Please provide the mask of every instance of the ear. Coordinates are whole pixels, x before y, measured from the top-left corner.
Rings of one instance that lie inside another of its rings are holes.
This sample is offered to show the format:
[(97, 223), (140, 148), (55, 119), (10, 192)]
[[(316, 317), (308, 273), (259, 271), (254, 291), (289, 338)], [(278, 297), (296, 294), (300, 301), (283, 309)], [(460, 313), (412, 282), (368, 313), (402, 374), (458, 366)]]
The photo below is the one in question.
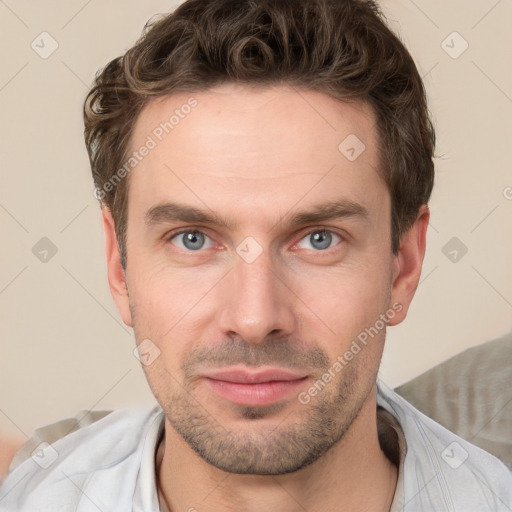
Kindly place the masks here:
[(125, 274), (121, 264), (121, 260), (115, 230), (115, 222), (109, 209), (105, 207), (102, 210), (103, 223), (105, 234), (105, 246), (107, 262), (108, 280), (111, 293), (123, 321), (127, 326), (132, 327), (132, 320), (129, 305), (129, 300)]
[(400, 248), (398, 254), (394, 256), (393, 265), (393, 279), (391, 293), (390, 305), (397, 303), (403, 307), (394, 317), (389, 319), (388, 324), (390, 326), (399, 324), (405, 319), (408, 309), (416, 291), (420, 278), (426, 247), (426, 233), (430, 217), (430, 213), (427, 205), (422, 205), (419, 211), (416, 221), (402, 237), (400, 243)]

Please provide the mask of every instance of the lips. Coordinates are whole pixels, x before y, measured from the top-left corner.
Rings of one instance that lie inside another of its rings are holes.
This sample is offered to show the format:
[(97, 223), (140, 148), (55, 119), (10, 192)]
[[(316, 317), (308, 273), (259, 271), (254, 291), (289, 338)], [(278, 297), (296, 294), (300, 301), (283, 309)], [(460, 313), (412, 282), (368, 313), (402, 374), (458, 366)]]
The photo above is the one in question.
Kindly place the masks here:
[(205, 373), (204, 376), (212, 379), (236, 383), (256, 384), (260, 383), (276, 381), (289, 381), (301, 379), (306, 375), (294, 373), (288, 370), (273, 368), (262, 370), (249, 371), (242, 369), (232, 369), (217, 371), (209, 373)]
[(204, 381), (216, 394), (236, 404), (243, 405), (262, 406), (271, 404), (279, 400), (286, 398), (303, 385), (309, 377), (303, 373), (296, 373), (289, 370), (278, 368), (269, 368), (250, 371), (238, 368), (213, 371), (203, 374)]

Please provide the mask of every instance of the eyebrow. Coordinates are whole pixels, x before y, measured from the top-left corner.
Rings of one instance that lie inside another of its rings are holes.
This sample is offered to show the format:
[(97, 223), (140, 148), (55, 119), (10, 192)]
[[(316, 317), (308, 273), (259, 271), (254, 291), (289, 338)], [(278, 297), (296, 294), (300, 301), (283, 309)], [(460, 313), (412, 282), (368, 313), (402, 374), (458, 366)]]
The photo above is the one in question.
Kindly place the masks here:
[[(150, 207), (144, 215), (145, 224), (149, 227), (160, 224), (180, 221), (190, 223), (199, 223), (231, 229), (235, 229), (239, 226), (238, 222), (225, 220), (213, 212), (200, 209), (176, 202), (167, 202)], [(357, 218), (361, 220), (368, 220), (370, 215), (368, 210), (365, 206), (347, 199), (339, 199), (316, 205), (312, 209), (296, 213), (290, 212), (282, 219), (278, 223), (288, 222), (289, 227), (293, 228), (303, 225), (344, 218)]]

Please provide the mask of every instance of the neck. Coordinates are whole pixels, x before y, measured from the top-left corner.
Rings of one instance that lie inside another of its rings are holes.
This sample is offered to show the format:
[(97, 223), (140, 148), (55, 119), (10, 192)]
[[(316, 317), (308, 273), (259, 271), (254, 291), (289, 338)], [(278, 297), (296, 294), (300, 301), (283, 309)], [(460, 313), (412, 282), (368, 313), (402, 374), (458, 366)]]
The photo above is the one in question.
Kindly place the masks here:
[(357, 510), (363, 512), (386, 512), (390, 510), (397, 482), (397, 469), (382, 452), (378, 439), (376, 416), (376, 397), (373, 391), (342, 440), (316, 461), (296, 472), (277, 476), (232, 474), (218, 469), (200, 458), (173, 429), (166, 419), (164, 440), (159, 449), (161, 461), (158, 472), (158, 483), (170, 511), (187, 510), (205, 512), (241, 511), (248, 512), (259, 512), (266, 509), (287, 512), (302, 512), (306, 510), (322, 510), (326, 512), (335, 512)]

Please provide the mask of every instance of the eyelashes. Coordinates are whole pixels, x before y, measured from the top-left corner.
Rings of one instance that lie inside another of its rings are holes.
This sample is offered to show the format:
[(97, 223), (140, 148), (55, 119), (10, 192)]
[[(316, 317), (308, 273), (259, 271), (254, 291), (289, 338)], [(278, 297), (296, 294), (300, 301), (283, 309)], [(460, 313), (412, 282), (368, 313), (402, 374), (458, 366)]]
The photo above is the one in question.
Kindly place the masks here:
[[(165, 240), (170, 243), (182, 251), (191, 253), (198, 252), (203, 252), (207, 249), (214, 247), (214, 243), (208, 235), (199, 229), (193, 228), (183, 228), (170, 234)], [(313, 251), (318, 253), (323, 252), (327, 252), (341, 244), (344, 240), (342, 236), (333, 230), (325, 228), (314, 228), (304, 233), (298, 242), (294, 243), (294, 247), (305, 241), (310, 244), (310, 247), (301, 247), (304, 249)], [(337, 238), (339, 243), (335, 243)]]

